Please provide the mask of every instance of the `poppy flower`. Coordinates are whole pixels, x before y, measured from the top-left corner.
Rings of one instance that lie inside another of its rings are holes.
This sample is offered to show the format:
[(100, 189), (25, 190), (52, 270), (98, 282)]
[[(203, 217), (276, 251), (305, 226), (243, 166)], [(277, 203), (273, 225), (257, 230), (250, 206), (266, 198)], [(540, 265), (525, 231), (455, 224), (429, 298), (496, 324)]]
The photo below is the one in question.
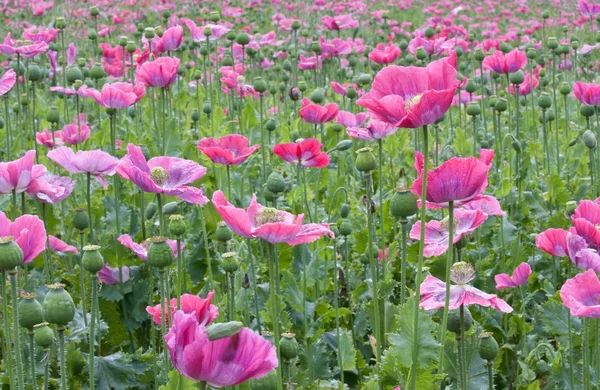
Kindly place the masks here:
[[(207, 294), (206, 299), (200, 297), (192, 294), (182, 294), (180, 298), (181, 307), (181, 311), (187, 314), (193, 314), (200, 326), (208, 326), (219, 314), (218, 307), (210, 303), (215, 293), (216, 292), (212, 291)], [(153, 321), (158, 325), (162, 325), (162, 312), (161, 305), (159, 304), (154, 306), (147, 306), (146, 311), (153, 317)], [(177, 310), (177, 298), (172, 298), (169, 303), (165, 300), (165, 307), (170, 310), (173, 315)], [(167, 322), (169, 316), (166, 316)]]
[(329, 165), (330, 160), (329, 155), (321, 150), (323, 145), (317, 140), (312, 138), (308, 138), (296, 143), (288, 143), (278, 144), (273, 147), (273, 152), (282, 159), (293, 164), (300, 164), (305, 167), (323, 168)]
[(103, 84), (101, 91), (91, 88), (87, 88), (84, 84), (80, 89), (83, 97), (95, 99), (97, 103), (103, 107), (117, 109), (126, 108), (138, 102), (145, 94), (145, 89), (143, 84), (136, 84), (135, 86), (129, 83), (119, 82), (109, 84)]
[(182, 26), (173, 26), (164, 31), (162, 37), (161, 37), (153, 42), (152, 48), (155, 53), (160, 54), (173, 51), (179, 48), (183, 42), (183, 30)]
[(573, 92), (575, 96), (580, 102), (582, 104), (588, 106), (600, 106), (600, 85), (591, 83), (583, 83), (578, 81), (574, 83), (573, 88)]
[(39, 184), (37, 180), (46, 173), (46, 168), (40, 164), (34, 164), (35, 156), (36, 152), (32, 150), (26, 152), (24, 156), (14, 161), (4, 162), (0, 163), (0, 194), (8, 194), (12, 192), (19, 193), (25, 192), (33, 194), (39, 191)]
[(560, 293), (561, 299), (563, 303), (570, 311), (571, 315), (581, 317), (600, 318), (600, 282), (595, 271), (589, 270), (566, 281), (561, 288)]
[(321, 106), (317, 104), (311, 103), (307, 97), (302, 100), (302, 107), (299, 111), (300, 118), (308, 123), (315, 124), (322, 124), (331, 121), (335, 119), (338, 113), (338, 107), (336, 103), (331, 103)]
[(47, 155), (47, 157), (71, 173), (88, 173), (95, 177), (102, 184), (104, 188), (108, 188), (108, 183), (102, 178), (105, 176), (112, 176), (115, 172), (115, 168), (120, 160), (101, 150), (83, 151), (74, 152), (70, 147), (63, 147), (51, 150)]
[[(478, 289), (467, 284), (475, 278), (475, 271), (471, 265), (463, 262), (453, 264), (450, 273), (450, 279), (453, 283), (450, 288), (449, 310), (459, 309), (462, 305), (467, 306), (475, 304), (485, 307), (491, 307), (498, 311), (506, 313), (510, 313), (514, 310), (506, 302), (495, 295), (486, 293)], [(446, 283), (430, 275), (428, 275), (423, 282), (420, 289), (421, 299), (420, 306), (426, 310), (431, 310), (445, 307), (446, 287)]]
[(509, 288), (513, 288), (518, 287), (527, 283), (528, 279), (532, 272), (530, 265), (526, 263), (522, 263), (514, 269), (512, 276), (505, 274), (501, 274), (495, 275), (496, 289), (500, 290)]
[[(135, 255), (143, 261), (147, 261), (148, 251), (150, 244), (150, 239), (138, 244), (139, 243), (134, 242), (131, 236), (127, 234), (124, 234), (119, 236), (117, 240), (124, 246), (131, 250)], [(173, 251), (175, 258), (177, 258), (177, 240), (166, 240), (167, 244), (170, 246)], [(184, 243), (182, 243), (182, 251), (184, 247)]]
[(215, 163), (225, 165), (239, 165), (246, 161), (252, 154), (260, 148), (260, 145), (248, 146), (249, 142), (246, 137), (236, 134), (231, 134), (233, 135), (224, 136), (219, 139), (211, 138), (205, 138), (199, 141), (197, 146), (200, 151), (208, 157)]
[(66, 252), (78, 254), (78, 249), (74, 246), (70, 245), (56, 237), (51, 235), (48, 235), (49, 247), (49, 249), (55, 252), (62, 253), (68, 253)]
[(483, 68), (484, 68), (499, 74), (506, 74), (513, 73), (523, 68), (527, 65), (527, 55), (522, 51), (518, 50), (514, 50), (504, 55), (500, 50), (495, 50), (492, 55), (485, 58), (482, 63)]
[(335, 237), (328, 224), (320, 224), (312, 223), (303, 225), (304, 215), (296, 216), (290, 213), (261, 205), (257, 203), (255, 194), (253, 195), (249, 206), (247, 210), (236, 208), (227, 201), (222, 191), (218, 190), (213, 194), (212, 201), (217, 211), (232, 231), (243, 238), (259, 238), (274, 244), (285, 243), (291, 246), (313, 242), (323, 236), (327, 235), (333, 238)]
[(262, 378), (278, 366), (277, 354), (274, 346), (268, 341), (248, 328), (242, 328), (239, 333), (232, 336), (210, 341), (204, 327), (198, 321), (193, 313), (187, 314), (180, 310), (173, 314), (173, 324), (165, 338), (166, 344), (169, 351), (172, 364), (179, 372), (189, 379), (206, 382), (209, 386), (217, 388), (234, 386), (254, 378)]
[(383, 44), (378, 44), (376, 48), (371, 51), (368, 56), (369, 59), (374, 62), (381, 65), (386, 65), (392, 63), (397, 60), (397, 59), (401, 53), (401, 51), (396, 45), (390, 44), (383, 46)]
[(128, 153), (120, 161), (116, 169), (119, 175), (125, 179), (130, 180), (144, 192), (158, 193), (177, 197), (185, 202), (196, 204), (205, 204), (209, 201), (203, 194), (202, 189), (186, 185), (202, 178), (206, 172), (206, 168), (195, 162), (174, 157), (163, 156), (151, 158), (147, 162), (140, 147), (130, 144), (127, 148)]
[(130, 278), (130, 267), (123, 266), (121, 270), (121, 275), (118, 266), (117, 268), (110, 267), (107, 263), (101, 270), (97, 272), (98, 279), (104, 284), (109, 285), (119, 284), (121, 281), (121, 276), (122, 276), (122, 281), (123, 283), (127, 282)]
[(381, 139), (393, 134), (397, 132), (398, 128), (393, 126), (388, 123), (376, 120), (370, 120), (366, 127), (347, 127), (347, 135), (354, 138), (365, 140), (372, 140)]
[(16, 82), (16, 72), (12, 69), (10, 69), (4, 73), (0, 79), (0, 96), (4, 95), (12, 89)]
[(371, 118), (388, 123), (394, 127), (407, 128), (416, 128), (433, 123), (447, 112), (459, 84), (456, 70), (445, 58), (431, 63), (424, 68), (412, 67), (388, 66), (381, 70), (375, 77), (370, 92), (358, 99), (357, 104), (367, 109)]
[(22, 58), (27, 59), (32, 58), (40, 54), (47, 52), (49, 47), (47, 43), (40, 41), (36, 42), (26, 41), (16, 41), (11, 38), (10, 31), (0, 46), (0, 52), (5, 54), (11, 56), (16, 54)]
[(164, 88), (173, 84), (177, 77), (180, 61), (178, 57), (160, 57), (153, 61), (148, 61), (137, 67), (135, 74), (135, 81), (147, 87), (156, 88)]
[(43, 221), (36, 216), (30, 215), (22, 215), (11, 222), (1, 210), (0, 212), (0, 237), (7, 237), (12, 236), (15, 242), (21, 249), (24, 256), (21, 264), (32, 262), (35, 258), (45, 250), (46, 246), (46, 231)]

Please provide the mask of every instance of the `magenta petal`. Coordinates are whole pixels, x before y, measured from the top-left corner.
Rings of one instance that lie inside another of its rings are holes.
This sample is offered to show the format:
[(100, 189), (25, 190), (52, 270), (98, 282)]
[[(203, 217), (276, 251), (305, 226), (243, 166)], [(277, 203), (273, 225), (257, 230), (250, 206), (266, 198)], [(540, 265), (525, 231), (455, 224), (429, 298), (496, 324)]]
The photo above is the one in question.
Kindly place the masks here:
[(563, 257), (567, 256), (568, 252), (567, 245), (567, 238), (568, 232), (563, 229), (550, 228), (536, 236), (536, 246), (540, 249), (549, 254), (553, 256), (559, 257)]
[(226, 199), (222, 191), (218, 190), (212, 195), (212, 201), (217, 211), (233, 232), (242, 237), (247, 238), (253, 238), (252, 228), (248, 213), (245, 210), (237, 208), (230, 204)]
[(563, 285), (560, 291), (560, 295), (564, 305), (569, 308), (572, 315), (577, 316), (581, 316), (593, 318), (600, 318), (600, 282), (596, 274), (592, 269), (577, 275), (571, 279), (567, 280)]

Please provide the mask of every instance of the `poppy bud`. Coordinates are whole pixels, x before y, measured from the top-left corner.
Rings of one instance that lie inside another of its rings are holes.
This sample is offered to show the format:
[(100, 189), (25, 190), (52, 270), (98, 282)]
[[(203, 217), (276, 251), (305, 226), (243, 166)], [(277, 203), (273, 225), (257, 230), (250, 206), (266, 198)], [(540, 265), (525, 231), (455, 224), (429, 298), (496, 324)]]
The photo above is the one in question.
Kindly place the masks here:
[(465, 88), (466, 92), (471, 93), (475, 93), (477, 90), (477, 85), (473, 80), (469, 80), (466, 85)]
[(83, 79), (83, 75), (79, 67), (73, 66), (72, 66), (67, 69), (66, 74), (66, 78), (68, 82), (68, 83), (72, 84), (73, 83), (77, 80), (81, 80)]
[(83, 246), (82, 264), (84, 269), (89, 272), (93, 274), (99, 271), (103, 268), (105, 263), (102, 255), (99, 250), (101, 246), (93, 245), (89, 245), (84, 247)]
[(91, 7), (90, 11), (90, 15), (95, 18), (96, 17), (98, 16), (100, 12), (99, 11), (97, 7), (93, 6), (94, 7)]
[(373, 80), (372, 76), (370, 74), (362, 73), (358, 78), (358, 84), (362, 86), (369, 85)]
[(148, 220), (152, 219), (158, 210), (158, 207), (156, 203), (152, 202), (150, 202), (146, 207), (145, 212), (145, 216), (146, 220)]
[(555, 113), (553, 109), (548, 109), (546, 113), (546, 118), (548, 122), (551, 122), (555, 120), (556, 118), (556, 117)]
[(42, 76), (42, 74), (41, 70), (37, 64), (33, 63), (31, 64), (30, 64), (28, 68), (29, 76), (29, 80), (32, 81), (37, 81), (41, 80)]
[(556, 37), (549, 37), (547, 41), (547, 45), (549, 49), (554, 50), (558, 48), (559, 47), (559, 43)]
[(284, 192), (286, 187), (284, 178), (281, 173), (277, 171), (273, 171), (267, 179), (266, 186), (268, 190), (275, 194), (280, 194), (278, 193)]
[(246, 272), (242, 281), (242, 288), (247, 289), (250, 287), (250, 283), (248, 274)]
[(550, 15), (549, 11), (545, 10), (544, 12), (543, 10), (542, 17), (543, 19), (547, 19), (551, 16)]
[(517, 72), (511, 73), (509, 77), (510, 83), (517, 85), (522, 84), (524, 81), (524, 74), (522, 70), (518, 70)]
[(43, 322), (34, 326), (34, 341), (39, 347), (47, 348), (54, 344), (54, 340), (55, 338), (54, 333), (50, 327), (48, 322)]
[(276, 129), (277, 125), (277, 124), (276, 120), (272, 119), (268, 119), (265, 125), (266, 130), (270, 132), (274, 131)]
[(234, 273), (238, 270), (239, 266), (239, 261), (235, 252), (228, 252), (222, 255), (222, 265), (224, 270), (228, 273)]
[(479, 354), (481, 358), (488, 361), (492, 361), (498, 356), (499, 352), (499, 346), (492, 333), (486, 332), (479, 335)]
[(186, 231), (186, 225), (183, 216), (179, 214), (169, 215), (169, 230), (172, 235), (177, 237), (181, 237)]
[(105, 77), (105, 73), (103, 68), (101, 64), (95, 63), (92, 67), (90, 73), (91, 78), (95, 80), (97, 80), (101, 79)]
[(476, 49), (475, 54), (475, 59), (480, 62), (484, 60), (485, 56), (485, 54), (482, 49), (478, 48), (480, 49)]
[(161, 268), (166, 267), (170, 265), (175, 261), (173, 251), (170, 245), (166, 242), (168, 238), (164, 237), (153, 237), (149, 239), (151, 242), (148, 251), (147, 259), (149, 264), (154, 267)]
[(299, 89), (296, 87), (291, 87), (289, 91), (289, 96), (292, 101), (296, 101), (300, 99), (301, 94)]
[(424, 34), (428, 39), (432, 38), (435, 34), (435, 33), (434, 29), (430, 26), (428, 26), (425, 30)]
[(233, 336), (240, 332), (243, 327), (243, 323), (236, 321), (231, 321), (224, 323), (214, 323), (209, 326), (205, 329), (205, 332), (208, 337), (209, 341), (213, 341)]
[(526, 54), (529, 60), (530, 59), (534, 59), (536, 58), (538, 54), (536, 49), (532, 48), (531, 48), (527, 50)]
[(81, 232), (86, 229), (90, 226), (90, 219), (88, 213), (84, 210), (86, 209), (79, 208), (77, 209), (76, 209), (72, 219), (72, 224), (75, 228)]
[(210, 101), (207, 100), (203, 105), (202, 109), (204, 114), (209, 115), (212, 113), (212, 107)]
[(585, 146), (590, 149), (594, 149), (596, 147), (597, 141), (595, 134), (590, 130), (586, 130), (582, 136)]
[(371, 171), (375, 169), (377, 165), (376, 159), (372, 152), (371, 148), (366, 147), (358, 150), (355, 165), (358, 170), (362, 172), (367, 172)]
[(303, 80), (299, 80), (298, 85), (298, 87), (301, 92), (305, 92), (307, 89), (307, 85), (305, 81)]
[(33, 330), (34, 326), (44, 321), (43, 314), (43, 308), (40, 302), (36, 298), (36, 293), (28, 293), (26, 292), (21, 294), (22, 300), (18, 303), (19, 321), (20, 326), (29, 330)]
[(224, 222), (220, 221), (217, 225), (216, 232), (216, 239), (221, 242), (226, 242), (232, 239), (232, 233), (228, 226)]
[(220, 19), (220, 15), (218, 11), (212, 11), (210, 15), (210, 20), (214, 23), (218, 22)]
[(418, 210), (417, 198), (409, 189), (403, 188), (396, 188), (395, 192), (390, 201), (389, 207), (391, 215), (397, 218), (401, 218), (406, 219), (406, 218), (416, 214)]
[(344, 202), (340, 208), (340, 216), (343, 218), (347, 218), (350, 212), (350, 205)]
[(166, 9), (164, 11), (163, 9), (162, 15), (164, 19), (166, 19), (170, 18), (171, 14), (170, 10)]
[(343, 140), (338, 143), (335, 147), (334, 149), (340, 151), (345, 151), (351, 148), (352, 146), (352, 141), (348, 139), (349, 140)]
[(499, 46), (502, 53), (506, 54), (507, 53), (511, 51), (511, 46), (505, 42), (501, 42)]
[(310, 95), (309, 98), (313, 103), (319, 104), (323, 102), (324, 98), (324, 93), (322, 89), (316, 88), (318, 89), (313, 90)]
[(164, 205), (162, 209), (162, 214), (167, 215), (169, 215), (177, 213), (178, 209), (178, 203), (176, 202), (169, 202)]
[(350, 99), (352, 100), (357, 98), (358, 96), (358, 95), (355, 88), (353, 86), (349, 86), (347, 90), (346, 96)]
[(75, 306), (72, 298), (68, 292), (64, 289), (65, 285), (63, 284), (52, 284), (47, 286), (49, 290), (45, 297), (43, 304), (44, 317), (47, 322), (58, 325), (60, 327), (67, 325), (71, 321), (72, 321), (75, 315)]
[(348, 236), (348, 235), (352, 234), (353, 228), (352, 224), (347, 219), (343, 219), (340, 224), (339, 227), (339, 233), (344, 236)]
[(299, 21), (297, 20), (295, 20), (293, 21), (291, 26), (293, 30), (297, 30), (300, 29), (301, 26)]

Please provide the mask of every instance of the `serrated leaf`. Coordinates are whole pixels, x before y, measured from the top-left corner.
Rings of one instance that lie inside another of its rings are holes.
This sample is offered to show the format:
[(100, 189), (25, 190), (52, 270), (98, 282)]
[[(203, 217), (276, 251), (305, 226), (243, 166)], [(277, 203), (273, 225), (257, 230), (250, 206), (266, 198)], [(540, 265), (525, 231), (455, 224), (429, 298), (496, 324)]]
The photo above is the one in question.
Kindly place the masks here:
[(137, 383), (136, 376), (131, 374), (137, 371), (131, 361), (131, 358), (121, 352), (120, 352), (107, 356), (94, 357), (94, 366), (96, 382), (96, 390), (124, 389), (133, 386)]
[(417, 332), (418, 363), (420, 367), (427, 367), (438, 359), (439, 345), (433, 338), (432, 333), (435, 329), (435, 325), (425, 312), (419, 310), (419, 327), (416, 331), (413, 326), (413, 317), (414, 307), (412, 299), (400, 307), (399, 311), (396, 317), (396, 322), (398, 325), (398, 332), (390, 334), (388, 337), (390, 348), (398, 357), (399, 363), (405, 367), (412, 367), (412, 355), (415, 347), (413, 343), (413, 335)]
[(356, 352), (350, 332), (346, 329), (340, 329), (340, 335), (339, 346), (338, 344), (336, 331), (327, 332), (323, 333), (322, 337), (334, 351), (338, 355), (337, 358), (340, 363), (344, 371), (348, 371), (356, 369)]

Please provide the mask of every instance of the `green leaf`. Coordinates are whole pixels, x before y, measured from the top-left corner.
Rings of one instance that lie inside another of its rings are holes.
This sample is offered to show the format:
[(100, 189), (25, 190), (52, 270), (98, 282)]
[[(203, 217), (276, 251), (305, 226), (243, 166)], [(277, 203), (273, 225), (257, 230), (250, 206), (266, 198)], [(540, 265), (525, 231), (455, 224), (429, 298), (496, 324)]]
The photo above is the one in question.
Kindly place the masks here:
[(121, 352), (116, 353), (108, 356), (94, 357), (94, 366), (96, 382), (96, 389), (100, 390), (121, 389), (125, 389), (133, 386), (137, 384), (136, 376), (131, 374), (139, 373), (139, 371), (131, 361), (131, 358)]
[[(413, 343), (413, 336), (415, 332), (413, 325), (414, 304), (412, 299), (400, 307), (400, 308), (395, 320), (398, 325), (398, 332), (389, 335), (390, 350), (396, 354), (400, 364), (405, 367), (411, 367), (413, 350), (415, 347)], [(418, 348), (418, 364), (422, 367), (427, 367), (438, 359), (439, 345), (433, 338), (432, 333), (435, 329), (435, 325), (431, 319), (423, 311), (419, 311), (419, 323), (416, 348)]]
[(340, 342), (338, 347), (336, 331), (333, 331), (324, 333), (322, 337), (338, 355), (337, 357), (338, 361), (341, 361), (341, 366), (345, 372), (356, 369), (356, 351), (350, 333), (347, 329), (340, 329)]
[(166, 385), (163, 385), (158, 388), (161, 390), (197, 390), (197, 384), (193, 381), (187, 378), (182, 375), (176, 370), (172, 370), (168, 376), (169, 380)]
[[(485, 366), (485, 361), (479, 356), (478, 337), (466, 337), (464, 345), (465, 345), (464, 358), (467, 372), (468, 382), (468, 390), (479, 390), (488, 388), (487, 375), (487, 370)], [(444, 368), (450, 377), (456, 381), (458, 369), (457, 365), (458, 361), (456, 344), (456, 340), (448, 337), (444, 350)]]
[[(562, 337), (567, 337), (569, 328), (568, 327), (569, 313), (567, 308), (562, 303), (555, 299), (551, 299), (538, 308), (539, 323), (543, 325), (544, 330), (551, 335), (556, 335)], [(579, 331), (581, 324), (579, 317), (571, 316), (571, 323), (572, 331), (575, 332)]]
[(242, 124), (241, 122), (242, 129), (246, 129), (246, 130), (258, 125), (260, 123), (259, 122), (256, 116), (256, 112), (250, 103), (246, 103), (243, 110), (242, 115)]

